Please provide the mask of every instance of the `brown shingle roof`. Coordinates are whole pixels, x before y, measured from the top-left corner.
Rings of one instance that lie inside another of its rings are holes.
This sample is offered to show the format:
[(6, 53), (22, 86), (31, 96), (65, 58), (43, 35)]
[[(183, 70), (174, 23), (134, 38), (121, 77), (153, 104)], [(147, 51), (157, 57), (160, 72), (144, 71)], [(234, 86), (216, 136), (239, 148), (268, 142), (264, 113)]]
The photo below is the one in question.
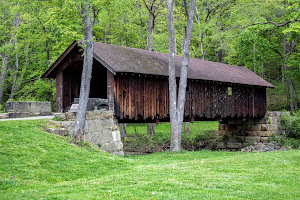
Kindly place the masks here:
[[(107, 44), (95, 42), (94, 47), (94, 58), (114, 73), (121, 72), (126, 72), (159, 75), (168, 76), (168, 54), (161, 53), (150, 51)], [(229, 65), (226, 64), (190, 58), (189, 62), (188, 79), (194, 79), (207, 80), (241, 84), (252, 85), (267, 87), (274, 87), (274, 86), (258, 76), (255, 73), (244, 67)], [(180, 56), (175, 57), (176, 75), (179, 77), (182, 57)], [(46, 78), (53, 69), (50, 67), (42, 77)], [(51, 66), (58, 65), (55, 63)]]

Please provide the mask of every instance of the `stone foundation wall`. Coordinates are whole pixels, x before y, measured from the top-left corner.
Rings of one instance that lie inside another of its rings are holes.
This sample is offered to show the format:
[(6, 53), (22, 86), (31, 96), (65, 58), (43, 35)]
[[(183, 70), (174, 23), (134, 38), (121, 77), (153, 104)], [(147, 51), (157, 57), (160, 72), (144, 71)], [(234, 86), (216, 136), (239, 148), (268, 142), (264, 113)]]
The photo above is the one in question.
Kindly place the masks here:
[(30, 116), (47, 115), (51, 114), (51, 103), (49, 102), (24, 102), (10, 101), (5, 104), (5, 110), (7, 113), (8, 118), (25, 117)]
[[(89, 142), (100, 148), (100, 150), (122, 156), (124, 155), (123, 148), (123, 144), (121, 141), (120, 134), (117, 123), (113, 117), (113, 112), (109, 110), (99, 110), (95, 111), (88, 111), (86, 116), (85, 131), (84, 140)], [(70, 112), (66, 113), (59, 113), (54, 116), (61, 119), (65, 121), (52, 121), (52, 129), (51, 126), (47, 128), (47, 131), (51, 133), (64, 136), (70, 134), (71, 135), (74, 130), (74, 126), (76, 117), (76, 113)]]
[(249, 118), (245, 120), (234, 120), (230, 119), (222, 121), (219, 125), (218, 138), (218, 149), (240, 149), (246, 146), (250, 145), (254, 143), (260, 143), (258, 142), (266, 143), (269, 141), (269, 137), (273, 135), (280, 135), (280, 131), (279, 127), (281, 120), (281, 115), (289, 115), (289, 112), (267, 112), (265, 117), (260, 119)]

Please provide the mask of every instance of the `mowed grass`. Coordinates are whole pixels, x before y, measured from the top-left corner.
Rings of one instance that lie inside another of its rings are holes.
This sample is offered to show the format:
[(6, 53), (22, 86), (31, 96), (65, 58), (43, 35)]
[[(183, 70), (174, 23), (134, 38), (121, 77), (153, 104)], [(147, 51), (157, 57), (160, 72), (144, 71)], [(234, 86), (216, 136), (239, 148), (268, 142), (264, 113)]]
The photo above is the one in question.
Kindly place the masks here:
[(185, 152), (173, 154), (167, 152), (141, 156), (135, 156), (122, 158), (104, 153), (98, 152), (90, 148), (85, 149), (70, 144), (66, 139), (43, 132), (41, 128), (45, 121), (11, 121), (9, 122), (0, 122), (0, 199), (300, 199), (300, 151), (270, 152), (263, 153), (217, 152), (204, 151), (196, 152)]

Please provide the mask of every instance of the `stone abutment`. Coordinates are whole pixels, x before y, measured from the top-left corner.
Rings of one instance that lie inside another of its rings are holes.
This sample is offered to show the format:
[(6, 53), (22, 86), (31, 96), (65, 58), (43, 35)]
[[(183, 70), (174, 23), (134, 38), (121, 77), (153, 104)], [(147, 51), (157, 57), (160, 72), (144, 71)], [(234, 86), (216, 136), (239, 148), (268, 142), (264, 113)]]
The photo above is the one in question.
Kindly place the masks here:
[(289, 115), (289, 112), (278, 112), (272, 111), (274, 112), (267, 112), (264, 118), (248, 118), (244, 120), (240, 119), (225, 119), (219, 123), (218, 138), (218, 143), (217, 147), (220, 149), (231, 149), (238, 150), (246, 146), (261, 142), (264, 143), (268, 143), (269, 139), (272, 135), (276, 135), (276, 136), (280, 135), (280, 131), (279, 127), (281, 120), (281, 115)]

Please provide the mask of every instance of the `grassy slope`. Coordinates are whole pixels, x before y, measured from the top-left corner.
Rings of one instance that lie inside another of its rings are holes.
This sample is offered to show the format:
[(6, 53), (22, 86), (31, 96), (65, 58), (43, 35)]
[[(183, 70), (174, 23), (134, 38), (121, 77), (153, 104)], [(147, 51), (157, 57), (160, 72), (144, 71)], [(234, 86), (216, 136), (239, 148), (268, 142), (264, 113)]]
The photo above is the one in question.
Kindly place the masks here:
[(300, 199), (300, 151), (273, 152), (263, 153), (221, 152), (211, 152), (207, 151), (195, 152), (185, 152), (178, 154), (160, 153), (144, 156), (122, 158), (90, 150), (83, 149), (67, 143), (61, 138), (39, 131), (43, 121), (35, 122), (31, 121), (25, 122), (0, 122), (0, 195), (1, 199), (98, 199), (106, 198), (111, 199)]

